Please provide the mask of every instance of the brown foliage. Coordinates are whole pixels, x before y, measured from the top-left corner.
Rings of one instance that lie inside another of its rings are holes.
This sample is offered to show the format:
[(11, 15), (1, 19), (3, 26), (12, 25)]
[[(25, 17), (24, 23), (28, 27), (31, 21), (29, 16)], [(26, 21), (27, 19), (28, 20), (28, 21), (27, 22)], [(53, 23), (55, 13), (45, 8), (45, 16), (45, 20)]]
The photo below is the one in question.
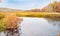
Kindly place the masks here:
[(55, 7), (56, 11), (56, 12), (60, 12), (60, 3), (58, 5), (57, 3)]

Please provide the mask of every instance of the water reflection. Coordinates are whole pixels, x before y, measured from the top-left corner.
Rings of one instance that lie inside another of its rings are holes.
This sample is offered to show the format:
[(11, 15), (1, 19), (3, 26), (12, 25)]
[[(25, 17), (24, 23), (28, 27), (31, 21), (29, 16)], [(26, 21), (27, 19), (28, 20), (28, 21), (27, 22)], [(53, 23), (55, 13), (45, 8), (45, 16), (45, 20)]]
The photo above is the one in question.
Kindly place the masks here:
[(60, 21), (58, 20), (47, 19), (45, 18), (48, 22), (50, 24), (54, 26), (57, 26), (58, 28), (58, 35), (60, 32)]
[(53, 25), (54, 26), (58, 26), (60, 29), (60, 21), (58, 20), (46, 19), (48, 22), (48, 23)]
[[(22, 33), (21, 36), (57, 36), (58, 33), (59, 33), (59, 27), (58, 26), (53, 26), (53, 24), (50, 24), (53, 23), (54, 21), (53, 22), (52, 21), (44, 18), (28, 18), (28, 17), (24, 18), (23, 22), (21, 24), (22, 27), (21, 28)], [(57, 23), (60, 23), (57, 21)], [(50, 23), (50, 22), (52, 22)], [(55, 25), (55, 24), (54, 24)]]

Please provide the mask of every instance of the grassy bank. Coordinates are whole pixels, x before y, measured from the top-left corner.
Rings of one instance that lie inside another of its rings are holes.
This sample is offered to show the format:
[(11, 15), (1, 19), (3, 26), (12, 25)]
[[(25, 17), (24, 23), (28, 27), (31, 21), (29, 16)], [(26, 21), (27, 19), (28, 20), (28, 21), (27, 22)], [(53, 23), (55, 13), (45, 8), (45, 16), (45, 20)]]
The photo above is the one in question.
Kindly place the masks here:
[[(8, 16), (13, 14), (19, 17), (32, 17), (43, 18), (48, 18), (56, 20), (60, 20), (60, 13), (52, 12), (54, 13), (49, 12), (51, 13), (47, 12), (0, 12), (0, 18), (2, 18), (6, 15)], [(8, 14), (9, 15), (7, 15), (7, 14)]]

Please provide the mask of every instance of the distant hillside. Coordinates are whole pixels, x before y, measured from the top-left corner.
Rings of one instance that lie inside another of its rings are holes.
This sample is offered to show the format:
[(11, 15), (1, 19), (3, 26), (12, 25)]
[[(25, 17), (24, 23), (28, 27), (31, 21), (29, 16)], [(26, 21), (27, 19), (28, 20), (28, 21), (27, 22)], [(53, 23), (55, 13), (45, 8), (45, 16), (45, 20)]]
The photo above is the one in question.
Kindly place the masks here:
[(27, 10), (25, 11), (32, 12), (41, 12), (41, 9), (30, 9), (32, 10)]
[(24, 11), (22, 10), (16, 9), (6, 8), (0, 8), (0, 12), (15, 12)]
[(0, 8), (0, 12), (18, 12), (22, 11), (27, 12), (41, 12), (41, 9), (37, 9), (25, 10), (16, 9), (6, 8)]

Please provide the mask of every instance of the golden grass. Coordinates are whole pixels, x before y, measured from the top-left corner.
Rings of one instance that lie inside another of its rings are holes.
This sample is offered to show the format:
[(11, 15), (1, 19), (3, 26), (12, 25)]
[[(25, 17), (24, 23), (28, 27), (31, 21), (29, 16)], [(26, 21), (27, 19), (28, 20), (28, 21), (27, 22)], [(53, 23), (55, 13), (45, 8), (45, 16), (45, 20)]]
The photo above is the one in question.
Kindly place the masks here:
[[(12, 15), (20, 17), (32, 17), (43, 18), (48, 18), (56, 20), (56, 19), (59, 20), (60, 20), (60, 13), (54, 12), (0, 12), (0, 14), (3, 14), (4, 16), (7, 15), (7, 16)], [(1, 18), (2, 16), (3, 15), (0, 15)]]

